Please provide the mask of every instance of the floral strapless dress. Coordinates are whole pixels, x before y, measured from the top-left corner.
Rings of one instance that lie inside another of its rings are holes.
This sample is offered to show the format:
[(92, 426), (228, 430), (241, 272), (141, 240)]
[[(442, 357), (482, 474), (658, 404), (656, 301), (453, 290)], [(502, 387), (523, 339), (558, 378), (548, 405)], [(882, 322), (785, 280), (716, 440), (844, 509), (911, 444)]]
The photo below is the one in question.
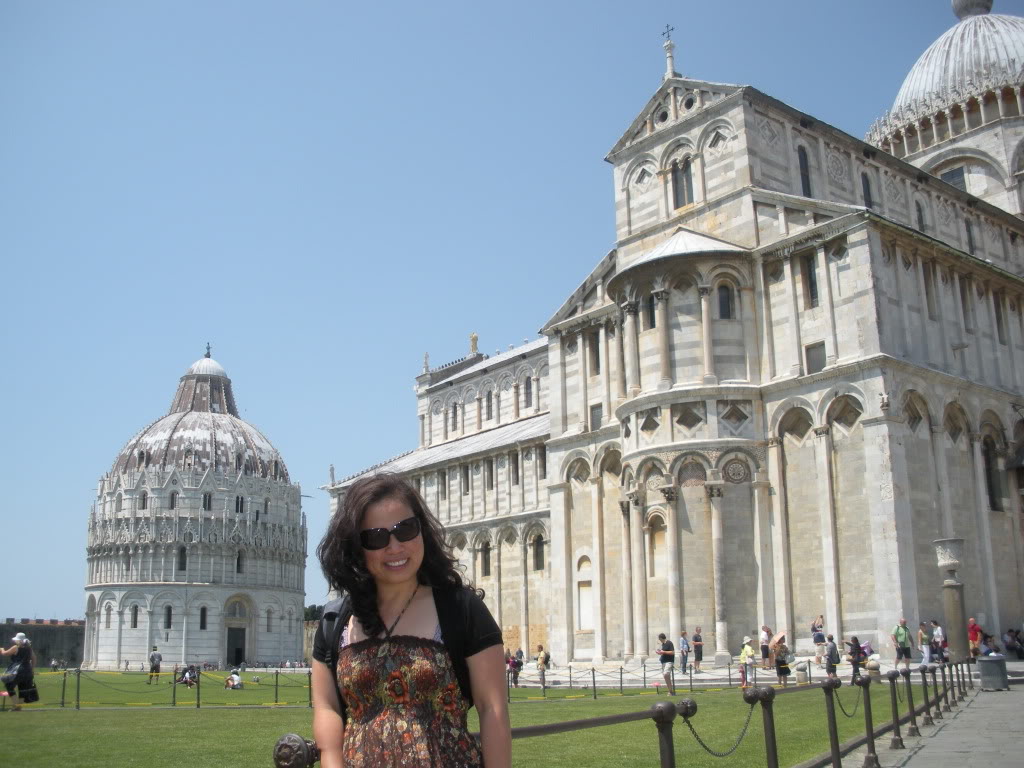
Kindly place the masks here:
[(393, 636), (389, 639), (367, 639), (342, 647), (337, 668), (339, 689), (347, 707), (347, 719), (342, 751), (347, 768), (482, 768), (482, 758), (478, 745), (467, 729), (467, 705), (461, 693), (448, 652), (442, 642), (409, 636)]

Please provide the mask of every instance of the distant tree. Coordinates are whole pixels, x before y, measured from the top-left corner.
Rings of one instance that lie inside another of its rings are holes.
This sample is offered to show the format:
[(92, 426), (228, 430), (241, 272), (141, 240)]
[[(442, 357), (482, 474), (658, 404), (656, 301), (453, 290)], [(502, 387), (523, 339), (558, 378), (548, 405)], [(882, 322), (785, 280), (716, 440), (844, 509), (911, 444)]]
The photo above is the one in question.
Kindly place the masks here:
[(322, 614), (324, 606), (322, 605), (313, 604), (305, 607), (304, 612), (304, 621), (318, 621)]

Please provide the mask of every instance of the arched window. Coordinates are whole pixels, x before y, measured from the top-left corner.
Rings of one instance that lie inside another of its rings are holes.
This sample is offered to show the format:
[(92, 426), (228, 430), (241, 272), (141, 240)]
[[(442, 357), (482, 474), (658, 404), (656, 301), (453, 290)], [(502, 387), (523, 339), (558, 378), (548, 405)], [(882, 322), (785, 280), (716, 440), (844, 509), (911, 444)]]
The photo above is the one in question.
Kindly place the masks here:
[(735, 319), (734, 293), (731, 286), (727, 284), (720, 284), (718, 289), (719, 319)]
[(242, 471), (243, 467), (243, 453), (237, 453), (235, 457), (235, 471), (238, 472)]
[(172, 491), (169, 496), (168, 503), (168, 508), (172, 510), (177, 509), (178, 492)]
[(657, 301), (655, 297), (652, 293), (647, 299), (645, 304), (647, 317), (647, 330), (656, 328), (657, 319), (656, 315)]
[(187, 566), (187, 551), (186, 547), (182, 546), (178, 549), (177, 570), (180, 571), (185, 571)]
[(112, 607), (109, 603), (106, 605), (105, 618), (105, 628), (109, 629), (111, 627)]
[(533, 561), (533, 570), (538, 571), (544, 570), (545, 566), (545, 560), (544, 541), (542, 535), (538, 534), (532, 539)]
[(451, 427), (450, 427), (453, 432), (457, 430), (458, 424), (458, 405), (453, 403), (451, 407)]
[(811, 177), (807, 152), (805, 148), (801, 146), (797, 149), (801, 184), (802, 195), (806, 197), (812, 197)]
[(873, 208), (873, 203), (870, 179), (868, 173), (862, 171), (861, 176), (862, 191), (864, 203), (867, 208)]
[(915, 201), (915, 207), (917, 222), (917, 227), (919, 231), (923, 233), (926, 232), (926, 224), (923, 206), (920, 201)]
[(172, 623), (173, 613), (171, 605), (166, 605), (164, 613), (164, 628), (168, 629), (172, 628)]
[(212, 499), (213, 493), (207, 492), (202, 494), (202, 507), (204, 511), (212, 511)]
[(481, 547), (480, 552), (481, 574), (482, 577), (489, 577), (491, 574), (491, 546), (489, 542), (484, 542)]
[(144, 491), (139, 495), (139, 510), (146, 510), (148, 502), (148, 493)]
[(146, 464), (146, 455), (145, 451), (139, 451), (137, 459), (137, 467), (140, 469), (144, 468)]
[(240, 515), (244, 513), (245, 503), (244, 496), (238, 495), (235, 500), (235, 513)]
[(200, 623), (199, 630), (203, 631), (207, 630), (207, 609), (204, 605), (200, 609)]
[(138, 605), (132, 605), (131, 610), (131, 621), (130, 625), (132, 629), (138, 628)]
[(681, 162), (673, 161), (671, 169), (671, 179), (674, 208), (681, 208), (693, 202), (694, 197), (693, 190), (691, 159), (687, 158)]
[(236, 555), (236, 564), (235, 570), (236, 574), (242, 574), (244, 571), (244, 558), (243, 554), (241, 550), (239, 550)]
[(989, 506), (992, 511), (1001, 511), (1001, 497), (995, 443), (989, 436), (983, 440), (982, 453)]
[(532, 382), (532, 377), (526, 376), (524, 383), (523, 391), (524, 393), (524, 403), (525, 407), (532, 407), (533, 403)]
[(119, 493), (115, 498), (115, 512), (118, 513), (122, 512), (123, 499), (122, 495)]
[(266, 613), (266, 632), (272, 632), (272, 609), (267, 608)]
[(485, 419), (489, 420), (493, 418), (493, 394), (491, 391), (487, 391), (485, 399)]

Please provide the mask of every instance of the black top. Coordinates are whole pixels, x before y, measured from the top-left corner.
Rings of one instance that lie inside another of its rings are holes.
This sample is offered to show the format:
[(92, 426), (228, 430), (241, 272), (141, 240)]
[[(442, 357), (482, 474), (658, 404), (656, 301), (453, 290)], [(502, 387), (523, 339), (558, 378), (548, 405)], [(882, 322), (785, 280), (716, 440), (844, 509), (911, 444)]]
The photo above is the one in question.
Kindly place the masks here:
[(661, 651), (668, 651), (671, 653), (665, 653), (659, 654), (662, 663), (674, 662), (675, 658), (674, 649), (675, 651), (674, 645), (671, 640), (667, 640), (661, 644)]

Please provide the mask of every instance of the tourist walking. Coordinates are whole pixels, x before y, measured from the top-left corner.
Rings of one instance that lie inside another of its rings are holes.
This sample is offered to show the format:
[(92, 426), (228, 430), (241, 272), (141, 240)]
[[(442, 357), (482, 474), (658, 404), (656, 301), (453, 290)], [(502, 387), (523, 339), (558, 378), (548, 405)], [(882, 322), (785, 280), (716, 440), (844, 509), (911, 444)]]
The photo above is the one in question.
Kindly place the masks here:
[(981, 652), (981, 641), (984, 634), (983, 630), (976, 622), (976, 618), (972, 617), (968, 619), (967, 633), (968, 631), (969, 649), (970, 655), (975, 658), (979, 656)]
[(926, 665), (930, 663), (932, 637), (928, 622), (921, 621), (919, 625), (917, 636), (918, 647), (922, 654), (922, 664)]
[[(382, 473), (353, 482), (316, 551), (330, 589), (347, 596), (326, 607), (314, 640), (312, 679), (313, 731), (324, 768), (371, 763), (379, 768), (443, 765), (452, 768), (510, 768), (511, 744), (501, 632), (478, 591), (466, 585), (445, 541), (442, 527), (412, 485), (394, 474)], [(473, 705), (478, 709), (480, 741), (470, 735), (466, 716)]]
[(828, 634), (826, 638), (825, 663), (826, 674), (830, 677), (837, 678), (837, 666), (840, 661), (840, 654), (832, 634)]
[(931, 652), (932, 660), (941, 663), (945, 661), (945, 653), (946, 641), (944, 631), (937, 620), (931, 620), (932, 630), (932, 635)]
[(147, 680), (147, 685), (152, 683), (154, 679), (159, 683), (159, 677), (162, 660), (162, 654), (158, 651), (158, 647), (154, 645), (150, 654), (149, 657), (150, 668)]
[(857, 636), (852, 636), (850, 641), (845, 644), (848, 646), (848, 657), (852, 665), (851, 683), (860, 677), (860, 671), (861, 665), (865, 659), (865, 654)]
[(812, 641), (815, 647), (816, 659), (816, 663), (820, 669), (822, 665), (822, 658), (825, 652), (826, 638), (823, 631), (824, 625), (823, 615), (819, 615), (811, 624), (811, 633)]
[(905, 666), (909, 671), (912, 652), (912, 645), (910, 631), (908, 627), (906, 618), (900, 618), (899, 622), (893, 629), (891, 633), (891, 638), (895, 651), (895, 666), (897, 666), (902, 659)]
[(693, 668), (694, 672), (699, 673), (703, 655), (703, 639), (701, 633), (701, 627), (697, 626), (692, 637), (691, 643), (693, 650)]
[(9, 697), (12, 705), (12, 711), (17, 711), (21, 709), (22, 704), (40, 701), (34, 680), (34, 668), (36, 661), (35, 655), (30, 642), (25, 633), (19, 632), (13, 638), (11, 647), (4, 649), (0, 649), (0, 655), (10, 657), (7, 669), (1, 678), (5, 688), (2, 694)]
[(785, 635), (775, 642), (774, 647), (776, 671), (778, 680), (784, 687), (788, 686), (788, 678), (791, 673), (789, 662), (789, 649), (785, 641)]
[(682, 673), (686, 674), (688, 663), (688, 659), (690, 651), (690, 642), (687, 636), (687, 630), (682, 630), (680, 635), (679, 642), (680, 668)]
[(661, 668), (665, 683), (670, 696), (675, 696), (675, 689), (672, 676), (674, 668), (675, 658), (675, 649), (671, 640), (668, 640), (664, 633), (659, 633), (658, 638), (661, 644), (656, 651), (660, 658)]
[(745, 688), (752, 684), (754, 663), (756, 655), (752, 646), (752, 638), (746, 635), (743, 639), (743, 645), (739, 655), (741, 682), (741, 687)]
[(537, 655), (536, 660), (537, 668), (542, 688), (546, 688), (546, 672), (550, 665), (550, 654), (544, 650), (544, 646), (539, 644), (537, 647)]
[(771, 669), (771, 652), (770, 645), (772, 634), (770, 627), (767, 625), (762, 625), (759, 637), (759, 641), (761, 657), (761, 669), (766, 670)]

